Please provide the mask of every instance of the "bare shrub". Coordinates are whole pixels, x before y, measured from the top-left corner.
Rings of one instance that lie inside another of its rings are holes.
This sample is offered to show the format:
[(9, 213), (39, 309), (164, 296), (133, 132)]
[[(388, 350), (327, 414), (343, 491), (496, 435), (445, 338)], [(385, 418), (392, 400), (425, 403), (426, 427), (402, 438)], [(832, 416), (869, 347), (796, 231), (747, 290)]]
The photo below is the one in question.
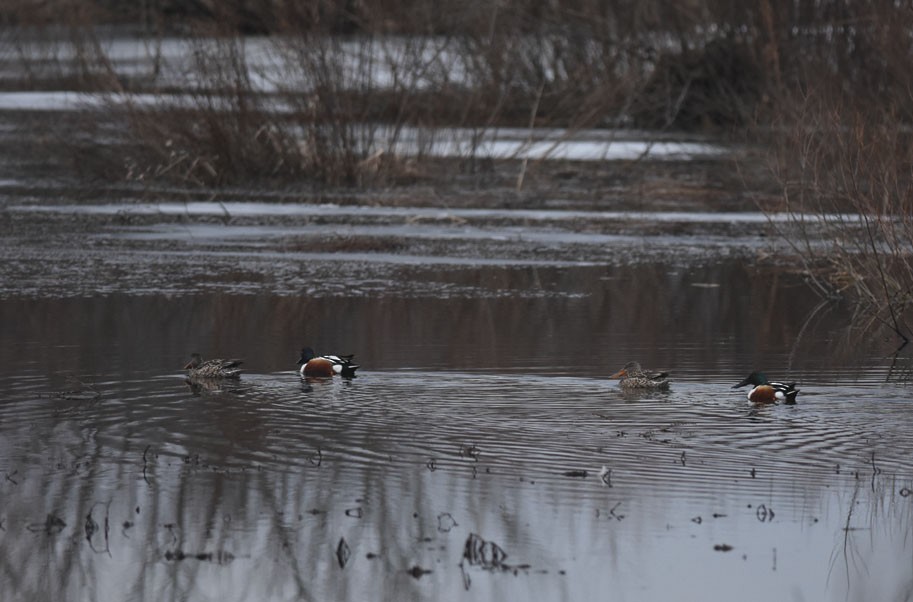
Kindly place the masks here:
[(872, 308), (871, 319), (886, 323), (905, 340), (911, 331), (905, 323), (913, 304), (913, 133), (907, 128), (898, 128), (890, 112), (859, 111), (842, 107), (836, 110), (829, 101), (830, 112), (822, 109), (803, 111), (802, 125), (783, 131), (777, 169), (784, 188), (784, 209), (789, 212), (793, 228), (786, 233), (804, 260), (807, 273), (819, 291), (826, 296), (849, 294)]
[(762, 68), (746, 42), (734, 37), (713, 39), (697, 48), (687, 48), (680, 52), (663, 54), (640, 92), (631, 114), (635, 122), (642, 127), (663, 129), (671, 127), (690, 129), (743, 126), (756, 122), (756, 111), (765, 87)]
[[(128, 159), (130, 177), (165, 177), (202, 185), (270, 178), (307, 180), (319, 184), (368, 186), (385, 185), (414, 177), (424, 149), (411, 148), (409, 162), (398, 156), (404, 127), (460, 126), (475, 129), (477, 142), (491, 129), (503, 126), (567, 128), (569, 133), (582, 128), (623, 124), (632, 115), (661, 114), (665, 126), (692, 127), (745, 118), (758, 94), (744, 86), (722, 90), (719, 78), (742, 74), (742, 82), (751, 80), (751, 73), (741, 74), (740, 63), (696, 77), (691, 72), (660, 87), (653, 85), (658, 51), (668, 58), (688, 47), (701, 48), (717, 34), (695, 34), (695, 23), (707, 14), (648, 2), (645, 8), (611, 7), (589, 0), (558, 6), (512, 0), (494, 5), (416, 2), (382, 9), (321, 3), (244, 3), (243, 12), (234, 4), (209, 7), (210, 19), (196, 20), (188, 39), (190, 90), (178, 103), (166, 96), (154, 106), (128, 102), (124, 114), (135, 143)], [(254, 42), (237, 34), (252, 23), (269, 24), (270, 36)], [(111, 87), (138, 85), (119, 78), (111, 59), (95, 52), (97, 63), (109, 69)], [(272, 61), (250, 60), (251, 44)], [(716, 57), (728, 57), (726, 48), (713, 52)], [(465, 150), (473, 159), (478, 143)], [(249, 12), (255, 8), (266, 12), (254, 18)], [(152, 83), (152, 92), (166, 91)], [(735, 113), (721, 108), (739, 106)]]
[(802, 51), (806, 59), (789, 75), (802, 84), (783, 90), (768, 139), (775, 161), (775, 171), (783, 187), (783, 207), (790, 214), (794, 228), (787, 233), (805, 263), (807, 273), (817, 289), (826, 295), (847, 295), (863, 303), (869, 321), (886, 324), (906, 342), (911, 333), (909, 322), (913, 308), (913, 111), (913, 75), (906, 66), (912, 59), (909, 34), (913, 25), (913, 11), (885, 4), (877, 10), (843, 7), (839, 15), (843, 21), (822, 20), (790, 41), (791, 52)]

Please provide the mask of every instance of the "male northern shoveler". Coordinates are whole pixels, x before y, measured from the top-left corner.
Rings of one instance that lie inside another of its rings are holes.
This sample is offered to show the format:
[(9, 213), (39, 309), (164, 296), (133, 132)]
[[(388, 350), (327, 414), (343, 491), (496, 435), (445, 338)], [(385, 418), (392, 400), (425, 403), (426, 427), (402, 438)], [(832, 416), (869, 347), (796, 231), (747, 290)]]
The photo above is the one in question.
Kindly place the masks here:
[(749, 376), (731, 388), (739, 388), (750, 384), (755, 386), (747, 393), (748, 400), (752, 403), (765, 404), (776, 403), (795, 404), (797, 395), (799, 390), (795, 388), (796, 383), (790, 383), (770, 382), (764, 373), (760, 372), (752, 372)]
[(317, 356), (311, 347), (304, 347), (301, 352), (301, 356), (297, 363), (301, 366), (300, 371), (301, 376), (313, 376), (330, 377), (337, 374), (346, 377), (355, 377), (355, 371), (360, 367), (352, 362), (354, 355), (325, 355)]
[(619, 378), (619, 386), (625, 390), (668, 390), (670, 385), (667, 372), (648, 372), (643, 370), (638, 362), (628, 362), (622, 369), (609, 377), (612, 379)]
[(244, 361), (236, 359), (214, 359), (203, 361), (200, 353), (191, 353), (191, 361), (183, 368), (188, 371), (188, 377), (205, 378), (240, 378), (241, 370), (238, 368)]

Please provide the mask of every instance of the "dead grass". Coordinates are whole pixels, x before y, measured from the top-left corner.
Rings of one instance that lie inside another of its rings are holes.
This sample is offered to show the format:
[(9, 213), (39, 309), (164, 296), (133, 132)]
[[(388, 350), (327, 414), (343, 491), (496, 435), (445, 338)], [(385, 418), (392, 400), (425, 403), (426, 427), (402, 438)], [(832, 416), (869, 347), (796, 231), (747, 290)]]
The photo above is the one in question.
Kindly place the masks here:
[[(772, 134), (767, 137), (775, 172), (783, 191), (781, 208), (792, 215), (791, 239), (804, 262), (810, 283), (825, 296), (849, 296), (861, 303), (860, 316), (895, 331), (905, 344), (911, 334), (910, 324), (913, 317), (913, 118), (913, 73), (905, 67), (910, 62), (909, 32), (913, 26), (913, 11), (885, 5), (875, 10), (848, 9), (840, 31), (820, 32), (807, 42), (811, 57), (804, 66), (804, 85), (785, 91), (778, 103)], [(815, 224), (804, 217), (810, 212), (820, 220)], [(827, 45), (823, 44), (824, 32), (831, 38)]]
[[(92, 27), (125, 14), (111, 8), (120, 4), (73, 0), (70, 31), (78, 74), (86, 74), (80, 88), (119, 92), (182, 93), (180, 103), (167, 96), (153, 106), (143, 103), (111, 103), (110, 112), (123, 120), (131, 144), (100, 160), (100, 171), (120, 173), (130, 181), (169, 180), (201, 186), (258, 181), (301, 181), (316, 186), (387, 187), (421, 176), (430, 138), (414, 143), (407, 161), (398, 155), (403, 128), (469, 127), (479, 141), (495, 127), (564, 127), (570, 136), (579, 129), (635, 122), (664, 128), (730, 127), (751, 117), (758, 97), (753, 75), (759, 72), (749, 39), (731, 34), (740, 28), (730, 24), (716, 32), (696, 27), (708, 14), (655, 2), (640, 9), (607, 7), (595, 0), (549, 6), (515, 0), (490, 6), (420, 1), (349, 8), (321, 2), (292, 3), (246, 2), (211, 6), (182, 20), (182, 36), (190, 43), (182, 66), (188, 82), (180, 85), (163, 77), (169, 66), (160, 53), (161, 38), (169, 28), (164, 15), (136, 14), (151, 53), (146, 73), (123, 74)], [(253, 57), (245, 30), (270, 33), (256, 51), (268, 55)], [(708, 16), (723, 21), (751, 16), (726, 10)], [(464, 164), (476, 166), (477, 142), (465, 149)], [(515, 181), (518, 189), (537, 164), (525, 164)]]
[[(79, 155), (108, 179), (165, 180), (200, 187), (273, 182), (376, 189), (411, 183), (441, 172), (428, 152), (431, 135), (414, 142), (407, 159), (400, 150), (407, 125), (424, 132), (445, 125), (471, 128), (477, 135), (459, 162), (463, 174), (475, 175), (480, 189), (495, 170), (490, 159), (478, 156), (478, 142), (495, 127), (564, 127), (570, 136), (580, 128), (635, 125), (659, 129), (713, 129), (740, 139), (750, 133), (769, 154), (781, 195), (779, 204), (764, 203), (764, 209), (786, 209), (795, 217), (789, 235), (814, 286), (824, 295), (851, 295), (871, 307), (871, 317), (907, 337), (913, 298), (913, 181), (913, 75), (909, 34), (913, 29), (913, 11), (902, 3), (795, 2), (791, 0), (763, 0), (757, 4), (710, 0), (676, 4), (655, 0), (618, 6), (590, 0), (546, 4), (522, 0), (468, 4), (454, 0), (360, 3), (243, 1), (223, 4), (195, 3), (168, 15), (154, 3), (72, 0), (56, 13), (34, 12), (32, 3), (22, 0), (0, 8), (0, 19), (34, 35), (60, 40), (61, 25), (74, 55), (65, 61), (50, 55), (40, 74), (24, 66), (23, 80), (38, 88), (54, 78), (73, 89), (160, 94), (158, 104), (112, 103), (111, 112), (124, 126), (125, 143), (106, 156)], [(130, 22), (145, 35), (153, 57), (147, 72), (125, 76), (99, 40), (97, 25)], [(167, 66), (156, 44), (178, 24), (188, 46), (185, 83), (163, 80)], [(27, 39), (7, 33), (0, 38), (0, 61), (29, 63)], [(538, 162), (523, 162), (513, 178), (516, 191), (537, 184)], [(248, 33), (264, 34), (263, 56), (251, 57)], [(178, 104), (162, 95), (165, 91), (185, 94)], [(802, 218), (806, 211), (820, 216), (814, 227)]]

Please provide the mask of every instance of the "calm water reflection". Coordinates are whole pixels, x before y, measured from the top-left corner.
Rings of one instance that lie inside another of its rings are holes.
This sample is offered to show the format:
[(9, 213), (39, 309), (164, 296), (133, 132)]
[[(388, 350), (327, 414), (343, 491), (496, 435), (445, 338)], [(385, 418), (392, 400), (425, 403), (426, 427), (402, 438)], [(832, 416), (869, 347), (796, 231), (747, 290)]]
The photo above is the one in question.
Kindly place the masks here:
[[(902, 599), (913, 591), (911, 541), (913, 533), (913, 423), (908, 392), (889, 356), (893, 341), (843, 339), (839, 309), (813, 310), (816, 301), (797, 283), (733, 263), (710, 268), (572, 268), (410, 269), (396, 276), (453, 294), (423, 294), (282, 296), (275, 293), (10, 297), (0, 302), (0, 441), (1, 599), (153, 599), (688, 599)], [(751, 409), (731, 386), (755, 366), (802, 382), (798, 406)], [(291, 370), (304, 342), (326, 351), (356, 352), (364, 373), (353, 381), (303, 382)], [(249, 371), (240, 382), (189, 387), (178, 369), (193, 349), (208, 355), (246, 356)], [(630, 359), (675, 372), (672, 392), (631, 398), (604, 377)], [(472, 532), (502, 547), (513, 570), (488, 570), (460, 560)], [(71, 395), (70, 373), (89, 386)], [(350, 554), (342, 568), (338, 551), (342, 539)]]

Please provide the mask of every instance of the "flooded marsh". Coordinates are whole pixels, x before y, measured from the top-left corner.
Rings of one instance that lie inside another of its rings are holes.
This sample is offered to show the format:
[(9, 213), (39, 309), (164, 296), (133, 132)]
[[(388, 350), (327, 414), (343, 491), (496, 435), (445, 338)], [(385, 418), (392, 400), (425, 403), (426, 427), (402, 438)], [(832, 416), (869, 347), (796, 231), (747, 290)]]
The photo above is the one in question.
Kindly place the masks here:
[[(193, 179), (156, 180), (121, 156), (131, 145), (109, 95), (30, 90), (0, 95), (0, 600), (191, 600), (904, 600), (913, 596), (913, 424), (910, 352), (883, 323), (861, 328), (858, 308), (818, 296), (797, 264), (803, 249), (826, 251), (833, 243), (820, 234), (835, 221), (855, 229), (868, 223), (857, 213), (765, 211), (772, 194), (750, 149), (710, 136), (607, 128), (406, 126), (390, 129), (363, 120), (352, 127), (377, 134), (377, 145), (403, 169), (395, 185), (377, 187), (288, 181), (211, 187)], [(800, 388), (796, 405), (751, 405), (736, 384), (755, 369)], [(356, 354), (356, 378), (301, 378), (296, 361), (304, 345), (329, 354)], [(626, 391), (608, 377), (631, 361), (672, 374), (669, 391)], [(183, 368), (195, 351), (209, 358), (243, 358), (241, 379), (190, 378)], [(116, 46), (118, 74), (151, 68), (138, 46)], [(166, 43), (164, 76), (185, 87), (181, 47)], [(180, 95), (133, 93), (130, 102), (166, 107)], [(93, 162), (96, 147), (122, 159), (113, 175)], [(285, 108), (273, 97), (272, 118)]]
[[(892, 341), (867, 341), (867, 354), (842, 337), (846, 316), (833, 307), (809, 318), (816, 302), (804, 285), (737, 260), (687, 268), (644, 262), (621, 266), (366, 262), (354, 273), (330, 257), (291, 279), (254, 279), (251, 271), (215, 260), (221, 251), (196, 250), (191, 261), (145, 265), (153, 250), (107, 249), (110, 258), (68, 277), (15, 279), (24, 287), (0, 301), (2, 424), (4, 598), (55, 599), (75, 591), (110, 600), (174, 597), (259, 598), (591, 599), (607, 596), (638, 600), (728, 598), (866, 599), (901, 596), (909, 589), (913, 472), (909, 386), (887, 358)], [(797, 406), (750, 407), (734, 384), (759, 362), (775, 376), (800, 381)], [(330, 351), (355, 352), (362, 367), (356, 379), (300, 379), (294, 361), (304, 343)], [(673, 371), (672, 391), (629, 395), (605, 378), (631, 358)], [(180, 369), (192, 349), (209, 356), (244, 355), (246, 372), (239, 381), (188, 381)], [(127, 273), (159, 273), (164, 265), (181, 287), (169, 288), (153, 279), (143, 286)], [(263, 251), (274, 272), (293, 270), (298, 254)], [(23, 256), (24, 273), (41, 271)]]

